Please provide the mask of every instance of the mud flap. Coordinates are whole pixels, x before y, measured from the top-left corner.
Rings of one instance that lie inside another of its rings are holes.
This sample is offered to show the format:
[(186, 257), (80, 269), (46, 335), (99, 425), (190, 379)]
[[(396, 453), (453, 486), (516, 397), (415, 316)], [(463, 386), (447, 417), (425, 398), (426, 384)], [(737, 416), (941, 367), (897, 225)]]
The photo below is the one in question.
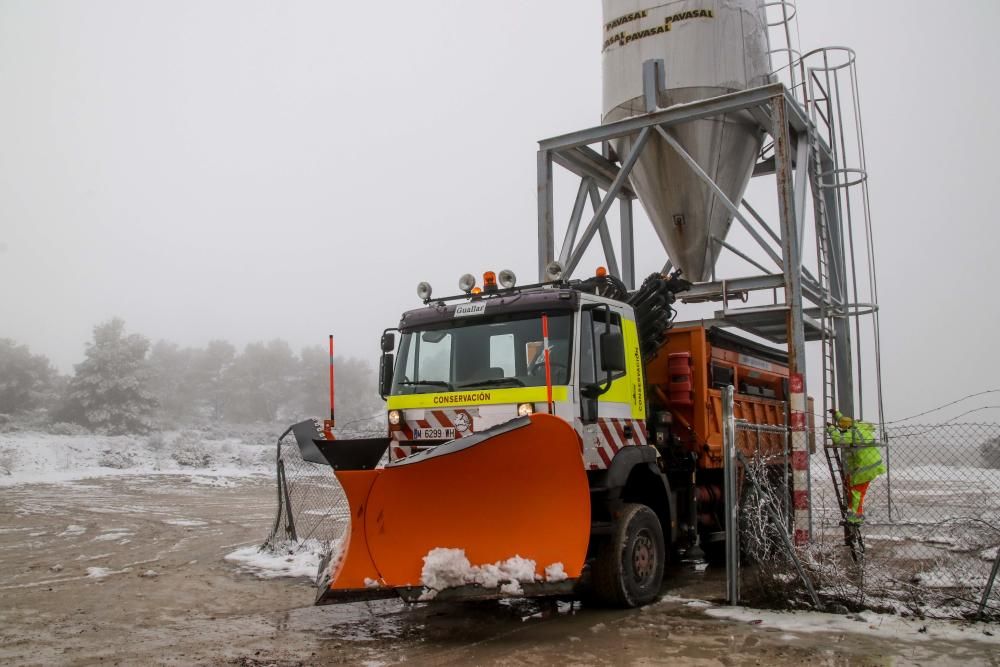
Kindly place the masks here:
[(578, 578), (583, 568), (590, 533), (590, 497), (578, 436), (568, 423), (550, 415), (534, 415), (511, 421), (481, 433), (448, 442), (372, 471), (336, 471), (350, 503), (351, 521), (349, 541), (339, 562), (330, 563), (330, 584), (321, 591), (317, 603), (334, 602), (362, 594), (420, 587), (424, 555), (436, 547), (463, 549), (472, 565), (500, 562), (516, 555), (536, 561), (536, 575), (543, 577), (545, 567), (559, 562), (570, 579)]

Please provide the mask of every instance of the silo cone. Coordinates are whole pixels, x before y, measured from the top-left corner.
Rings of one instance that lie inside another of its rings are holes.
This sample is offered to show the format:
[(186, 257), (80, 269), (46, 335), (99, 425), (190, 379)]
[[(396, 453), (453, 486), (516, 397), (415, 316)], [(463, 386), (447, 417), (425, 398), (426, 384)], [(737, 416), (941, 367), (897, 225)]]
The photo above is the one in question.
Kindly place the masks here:
[[(645, 112), (642, 85), (643, 62), (653, 59), (665, 60), (666, 86), (657, 103), (663, 108), (713, 97), (770, 83), (767, 33), (763, 5), (757, 0), (678, 1), (662, 4), (632, 0), (605, 0), (603, 69), (604, 77), (604, 122), (612, 122)], [(655, 133), (650, 138), (629, 178), (669, 257), (689, 281), (709, 280), (721, 247), (710, 239), (724, 240), (734, 217), (704, 182), (664, 139)], [(733, 202), (738, 204), (748, 184), (764, 136), (746, 112), (693, 121), (671, 127), (668, 131)], [(635, 137), (627, 137), (616, 142), (615, 148), (622, 160), (628, 154)]]

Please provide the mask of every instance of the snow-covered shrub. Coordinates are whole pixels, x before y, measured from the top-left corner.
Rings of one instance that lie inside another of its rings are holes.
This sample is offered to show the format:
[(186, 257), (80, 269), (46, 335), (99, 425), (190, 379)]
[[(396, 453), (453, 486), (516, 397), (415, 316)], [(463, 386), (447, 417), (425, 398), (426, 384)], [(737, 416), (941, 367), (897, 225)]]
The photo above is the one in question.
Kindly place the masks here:
[(17, 455), (15, 450), (11, 448), (0, 449), (0, 474), (5, 475), (10, 475), (16, 466), (17, 459)]
[(98, 465), (102, 467), (117, 469), (126, 469), (136, 466), (136, 461), (135, 457), (129, 450), (113, 449), (104, 449), (101, 453), (98, 459)]
[(989, 468), (1000, 469), (1000, 437), (994, 437), (984, 441), (980, 447), (980, 453), (982, 458), (983, 466)]
[(77, 436), (88, 434), (89, 430), (85, 427), (79, 424), (61, 421), (50, 424), (46, 430), (49, 433), (54, 435)]
[(211, 463), (211, 456), (203, 449), (199, 449), (191, 447), (176, 449), (171, 454), (171, 458), (181, 466), (199, 468), (208, 467)]

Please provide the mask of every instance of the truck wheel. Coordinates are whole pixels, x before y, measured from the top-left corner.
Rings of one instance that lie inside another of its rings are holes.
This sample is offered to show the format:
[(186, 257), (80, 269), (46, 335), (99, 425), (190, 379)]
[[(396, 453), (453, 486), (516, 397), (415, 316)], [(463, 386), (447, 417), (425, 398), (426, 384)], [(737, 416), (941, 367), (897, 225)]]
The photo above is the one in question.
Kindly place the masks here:
[(612, 535), (600, 548), (594, 567), (593, 584), (595, 596), (600, 602), (612, 606), (627, 608), (642, 606), (653, 601), (659, 593), (662, 582), (666, 557), (662, 527), (656, 514), (644, 504), (625, 504), (620, 517), (616, 520)]

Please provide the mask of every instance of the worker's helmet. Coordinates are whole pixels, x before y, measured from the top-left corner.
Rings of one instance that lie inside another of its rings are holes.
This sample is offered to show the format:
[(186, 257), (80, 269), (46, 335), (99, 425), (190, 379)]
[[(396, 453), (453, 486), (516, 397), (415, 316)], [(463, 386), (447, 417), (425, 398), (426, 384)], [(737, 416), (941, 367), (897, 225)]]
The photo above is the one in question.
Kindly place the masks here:
[(839, 415), (837, 421), (838, 427), (842, 430), (848, 430), (853, 426), (854, 422), (852, 418), (845, 415)]

